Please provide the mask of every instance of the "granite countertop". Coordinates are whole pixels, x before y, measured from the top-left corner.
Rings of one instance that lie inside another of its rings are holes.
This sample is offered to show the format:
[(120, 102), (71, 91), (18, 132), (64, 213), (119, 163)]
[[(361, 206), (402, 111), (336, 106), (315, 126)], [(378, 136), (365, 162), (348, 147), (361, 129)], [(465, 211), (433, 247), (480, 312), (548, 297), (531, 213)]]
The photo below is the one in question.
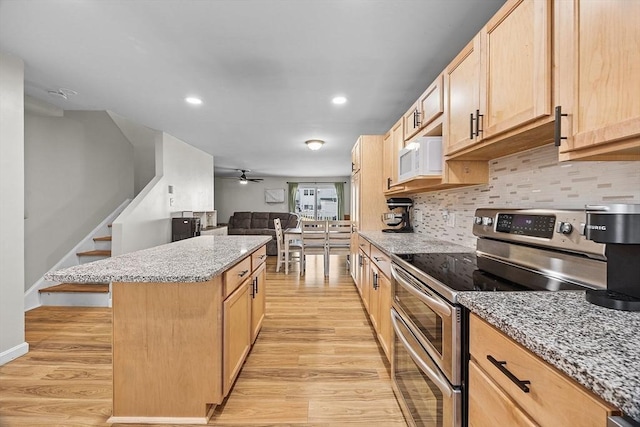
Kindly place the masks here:
[(636, 421), (640, 422), (640, 313), (620, 311), (600, 307), (586, 302), (584, 291), (559, 291), (555, 292), (462, 292), (458, 298), (459, 302), (521, 344), (608, 402), (614, 405)]
[(271, 236), (199, 236), (110, 258), (47, 273), (44, 278), (51, 281), (80, 283), (107, 282), (204, 282), (220, 274), (255, 250), (271, 240)]
[(388, 233), (380, 231), (359, 231), (360, 234), (372, 243), (389, 254), (435, 253), (454, 253), (475, 252), (475, 248), (470, 248), (445, 241), (431, 238), (423, 234), (417, 233)]

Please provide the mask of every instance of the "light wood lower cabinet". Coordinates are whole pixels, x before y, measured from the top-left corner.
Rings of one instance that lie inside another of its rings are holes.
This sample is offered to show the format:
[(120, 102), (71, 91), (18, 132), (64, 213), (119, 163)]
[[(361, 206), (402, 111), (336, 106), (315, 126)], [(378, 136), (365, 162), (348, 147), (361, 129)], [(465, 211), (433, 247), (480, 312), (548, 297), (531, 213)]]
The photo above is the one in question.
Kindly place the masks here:
[(263, 323), (265, 315), (266, 299), (265, 297), (266, 293), (266, 264), (262, 263), (254, 272), (252, 276), (252, 301), (251, 305), (252, 309), (251, 320), (251, 340), (252, 344), (256, 340)]
[(469, 427), (493, 427), (497, 426), (526, 427), (534, 427), (538, 425), (532, 420), (522, 410), (508, 395), (501, 390), (489, 376), (482, 371), (474, 361), (469, 362), (469, 388), (474, 391), (469, 396)]
[(527, 426), (536, 425), (553, 427), (564, 426), (603, 427), (607, 425), (607, 416), (620, 413), (616, 409), (564, 374), (559, 371), (472, 313), (470, 317), (469, 346), (470, 355), (469, 372), (469, 426), (493, 426), (500, 425)]
[(223, 362), (224, 360), (223, 381), (223, 385), (224, 395), (227, 395), (242, 366), (251, 346), (251, 292), (252, 282), (249, 278), (224, 301)]
[(361, 244), (358, 257), (360, 285), (359, 289), (362, 300), (379, 342), (388, 360), (391, 361), (392, 333), (391, 315), (392, 289), (390, 275), (385, 272), (390, 271), (390, 258), (375, 246), (360, 237)]

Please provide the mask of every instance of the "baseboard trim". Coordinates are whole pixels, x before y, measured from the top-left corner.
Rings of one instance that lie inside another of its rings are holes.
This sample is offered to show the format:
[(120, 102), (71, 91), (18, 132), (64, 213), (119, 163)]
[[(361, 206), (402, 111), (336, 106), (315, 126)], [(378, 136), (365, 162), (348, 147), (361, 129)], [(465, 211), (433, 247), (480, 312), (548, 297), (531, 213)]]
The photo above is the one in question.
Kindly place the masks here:
[(20, 344), (1, 353), (0, 354), (0, 366), (1, 366), (27, 353), (29, 349), (29, 343), (25, 342)]
[(118, 423), (127, 424), (190, 424), (207, 425), (209, 418), (207, 417), (133, 417), (111, 416), (106, 422), (109, 424), (116, 424)]

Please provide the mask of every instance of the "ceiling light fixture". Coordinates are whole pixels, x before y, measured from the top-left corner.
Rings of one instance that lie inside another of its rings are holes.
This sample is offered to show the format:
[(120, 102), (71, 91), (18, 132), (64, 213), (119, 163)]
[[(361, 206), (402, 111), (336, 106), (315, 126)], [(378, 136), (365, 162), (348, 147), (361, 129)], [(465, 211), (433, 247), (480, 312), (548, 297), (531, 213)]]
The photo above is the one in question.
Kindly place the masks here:
[(346, 103), (347, 102), (347, 98), (343, 96), (337, 96), (332, 99), (332, 103), (337, 105), (341, 105)]
[(195, 97), (188, 97), (184, 100), (188, 103), (194, 105), (200, 105), (204, 102), (199, 98)]
[(79, 94), (75, 91), (70, 89), (62, 88), (58, 88), (60, 89), (52, 90), (48, 90), (47, 93), (52, 96), (61, 98), (66, 100), (71, 96)]
[(313, 140), (309, 140), (305, 141), (305, 143), (308, 147), (310, 150), (315, 151), (320, 149), (324, 143), (324, 141), (323, 140), (315, 139), (311, 139)]
[(246, 179), (241, 179), (240, 178), (239, 183), (244, 185), (248, 184), (248, 180)]

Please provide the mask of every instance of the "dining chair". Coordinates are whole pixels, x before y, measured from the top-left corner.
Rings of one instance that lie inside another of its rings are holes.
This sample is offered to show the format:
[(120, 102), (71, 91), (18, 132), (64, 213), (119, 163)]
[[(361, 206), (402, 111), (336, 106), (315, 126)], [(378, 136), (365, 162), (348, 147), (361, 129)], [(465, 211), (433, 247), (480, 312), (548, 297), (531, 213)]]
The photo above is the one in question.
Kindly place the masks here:
[(327, 251), (327, 220), (322, 220), (318, 221), (314, 220), (303, 220), (301, 223), (302, 249), (302, 259), (303, 265), (301, 273), (304, 273), (306, 269), (306, 257), (311, 254), (323, 256), (324, 266), (324, 275), (328, 277), (329, 263)]
[(334, 255), (340, 255), (347, 254), (347, 267), (349, 267), (351, 248), (352, 226), (351, 221), (345, 220), (338, 220), (336, 221), (329, 221), (327, 227), (327, 252), (329, 256)]
[[(277, 261), (276, 272), (279, 272), (281, 266), (286, 260), (284, 236), (284, 232), (279, 218), (274, 218), (274, 227), (276, 232), (277, 254)], [(300, 265), (300, 271), (302, 271), (303, 265), (302, 244), (300, 240), (293, 240), (289, 242), (289, 254), (288, 259), (290, 263), (297, 260)], [(291, 255), (297, 253), (297, 258)]]

